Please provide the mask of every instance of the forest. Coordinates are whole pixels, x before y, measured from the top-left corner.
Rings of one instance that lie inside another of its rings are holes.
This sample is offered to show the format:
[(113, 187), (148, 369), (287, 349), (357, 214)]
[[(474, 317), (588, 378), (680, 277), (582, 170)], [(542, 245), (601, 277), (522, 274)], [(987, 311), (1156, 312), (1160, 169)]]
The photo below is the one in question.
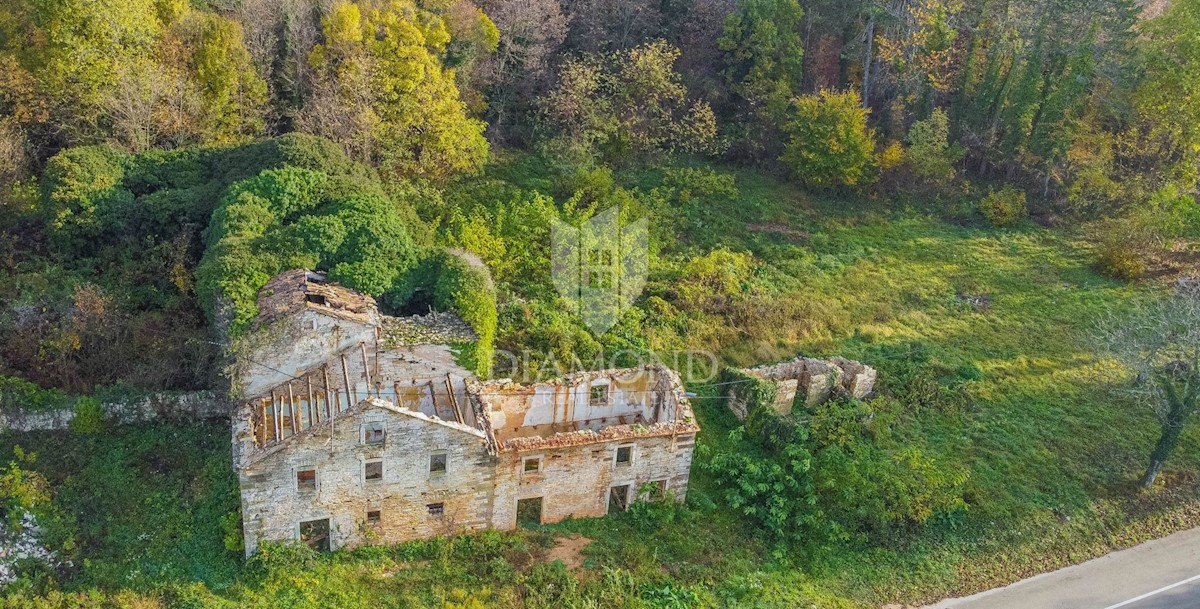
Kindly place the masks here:
[[(70, 430), (0, 433), (0, 545), (33, 528), (52, 560), (0, 561), (0, 606), (24, 609), (202, 607), (661, 608), (850, 608), (922, 603), (988, 588), (1200, 524), (1200, 426), (1191, 421), (1200, 387), (1200, 306), (1190, 308), (1200, 270), (1200, 0), (0, 0), (0, 294), (0, 413), (75, 410)], [(271, 276), (291, 268), (319, 269), (395, 313), (421, 307), (457, 311), (481, 339), (458, 357), (481, 376), (545, 380), (571, 362), (627, 365), (640, 357), (709, 352), (729, 366), (753, 366), (803, 355), (853, 357), (879, 369), (879, 391), (868, 401), (844, 399), (776, 421), (735, 420), (718, 383), (685, 379), (702, 427), (687, 503), (643, 502), (614, 517), (328, 553), (276, 544), (244, 559), (228, 428), (217, 423), (112, 424), (100, 404), (163, 393), (224, 390), (233, 346), (257, 315), (256, 295)], [(581, 222), (615, 207), (623, 220), (649, 219), (649, 275), (645, 291), (607, 332), (593, 334), (555, 291), (551, 273), (551, 225)], [(478, 256), (485, 270), (444, 254), (449, 247)], [(560, 561), (566, 540), (585, 540), (572, 560)]]

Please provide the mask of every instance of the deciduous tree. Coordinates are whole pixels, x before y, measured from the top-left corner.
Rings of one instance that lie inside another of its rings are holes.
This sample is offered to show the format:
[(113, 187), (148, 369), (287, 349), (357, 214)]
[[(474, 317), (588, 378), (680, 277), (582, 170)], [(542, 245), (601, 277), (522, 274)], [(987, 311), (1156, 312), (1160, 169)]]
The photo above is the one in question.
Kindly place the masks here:
[(1179, 280), (1174, 293), (1141, 307), (1127, 315), (1110, 314), (1101, 321), (1097, 333), (1097, 340), (1101, 347), (1121, 364), (1128, 375), (1121, 388), (1122, 392), (1153, 413), (1159, 424), (1159, 437), (1150, 454), (1148, 466), (1141, 480), (1143, 488), (1153, 484), (1167, 460), (1178, 445), (1185, 429), (1200, 405), (1200, 279)]

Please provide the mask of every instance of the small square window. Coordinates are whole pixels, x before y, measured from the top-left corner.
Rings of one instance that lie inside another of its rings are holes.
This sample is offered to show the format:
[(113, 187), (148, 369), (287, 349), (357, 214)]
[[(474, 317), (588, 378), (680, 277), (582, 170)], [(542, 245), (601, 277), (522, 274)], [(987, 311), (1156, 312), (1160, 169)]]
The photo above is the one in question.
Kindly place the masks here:
[(430, 457), (430, 461), (429, 468), (430, 474), (444, 474), (447, 470), (447, 454), (443, 453), (433, 454)]
[(523, 473), (538, 473), (541, 469), (541, 458), (537, 457), (531, 457), (529, 458), (525, 458), (523, 464)]
[(364, 472), (364, 477), (366, 481), (379, 481), (383, 479), (383, 465), (382, 461), (369, 461), (365, 463)]
[(364, 424), (363, 443), (369, 445), (375, 445), (384, 444), (386, 437), (386, 429), (385, 422), (369, 422)]
[(367, 511), (366, 518), (366, 523), (369, 525), (376, 525), (380, 524), (381, 520), (381, 511), (377, 510)]
[(632, 462), (632, 446), (623, 446), (617, 448), (615, 459), (615, 465), (620, 466), (629, 466)]
[(608, 384), (591, 385), (589, 392), (589, 404), (594, 406), (607, 404), (608, 400)]
[(648, 485), (647, 499), (651, 501), (661, 501), (666, 498), (667, 480), (658, 480), (656, 481), (651, 481)]
[(429, 515), (435, 517), (440, 517), (444, 516), (445, 508), (444, 503), (439, 502), (439, 503), (428, 504), (427, 507)]
[(317, 473), (315, 469), (304, 469), (297, 471), (296, 480), (297, 478), (297, 489), (300, 491), (315, 491), (317, 487)]

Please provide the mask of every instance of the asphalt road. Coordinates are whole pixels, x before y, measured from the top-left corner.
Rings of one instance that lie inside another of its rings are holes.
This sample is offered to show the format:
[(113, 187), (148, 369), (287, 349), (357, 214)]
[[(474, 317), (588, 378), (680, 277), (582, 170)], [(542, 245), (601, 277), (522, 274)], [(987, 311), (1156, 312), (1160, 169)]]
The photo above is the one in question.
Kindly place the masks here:
[(1074, 566), (1030, 578), (1007, 586), (960, 599), (946, 599), (925, 609), (1200, 609), (1200, 527), (1117, 552)]

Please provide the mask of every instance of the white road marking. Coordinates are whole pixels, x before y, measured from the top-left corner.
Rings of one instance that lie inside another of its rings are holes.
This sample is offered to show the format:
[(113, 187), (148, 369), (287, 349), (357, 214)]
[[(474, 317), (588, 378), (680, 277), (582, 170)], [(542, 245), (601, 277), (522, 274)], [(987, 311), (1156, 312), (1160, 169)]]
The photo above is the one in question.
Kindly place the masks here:
[(1128, 600), (1107, 607), (1104, 609), (1117, 609), (1145, 599), (1177, 587), (1200, 579), (1200, 575), (1197, 575), (1178, 582), (1158, 589)]

